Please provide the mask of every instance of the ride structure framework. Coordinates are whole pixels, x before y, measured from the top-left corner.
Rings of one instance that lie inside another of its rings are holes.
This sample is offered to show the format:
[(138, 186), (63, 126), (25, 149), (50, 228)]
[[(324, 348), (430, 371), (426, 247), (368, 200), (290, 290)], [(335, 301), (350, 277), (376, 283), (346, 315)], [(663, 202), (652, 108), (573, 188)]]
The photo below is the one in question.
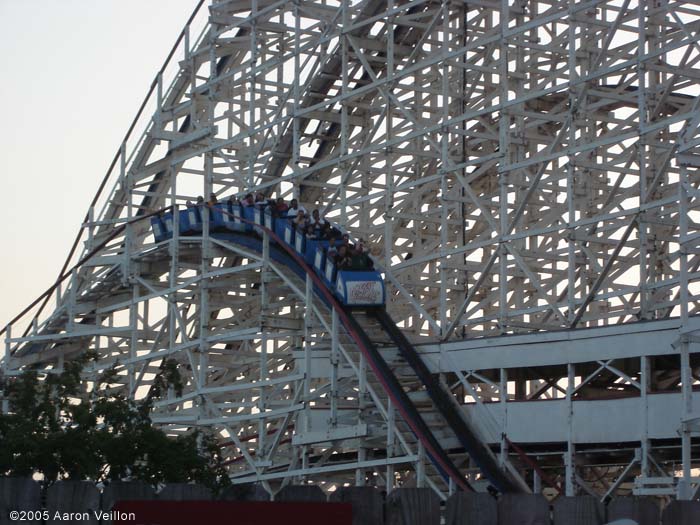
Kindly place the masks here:
[[(57, 283), (2, 330), (7, 343), (2, 372), (11, 376), (32, 365), (49, 374), (89, 349), (100, 357), (85, 369), (85, 389), (95, 388), (106, 369), (118, 371), (113, 384), (99, 386), (137, 398), (147, 395), (166, 363), (177, 368), (184, 391), (170, 390), (154, 404), (153, 421), (174, 433), (205, 427), (221, 438), (233, 483), (259, 482), (272, 494), (288, 483), (316, 483), (329, 490), (341, 485), (428, 486), (444, 497), (461, 487), (485, 491), (496, 466), (505, 490), (542, 492), (547, 484), (567, 495), (589, 493), (601, 498), (628, 493), (686, 499), (697, 497), (700, 481), (691, 471), (700, 464), (697, 435), (700, 430), (698, 319), (700, 203), (700, 8), (695, 2), (662, 0), (536, 1), (311, 1), (229, 0), (198, 4), (154, 82), (100, 186)], [(207, 208), (200, 235), (180, 235), (176, 212), (172, 239), (155, 242), (149, 218), (204, 194), (224, 199), (256, 191), (315, 207), (355, 238), (364, 238), (386, 283), (388, 319), (370, 312), (347, 311), (322, 296), (312, 277), (272, 256), (268, 231), (252, 244), (211, 231)], [(413, 409), (462, 479), (452, 477), (412, 418)], [(474, 435), (482, 460), (465, 446), (459, 424)], [(434, 388), (450, 393), (450, 408), (435, 401)], [(389, 392), (393, 380), (404, 394)]]

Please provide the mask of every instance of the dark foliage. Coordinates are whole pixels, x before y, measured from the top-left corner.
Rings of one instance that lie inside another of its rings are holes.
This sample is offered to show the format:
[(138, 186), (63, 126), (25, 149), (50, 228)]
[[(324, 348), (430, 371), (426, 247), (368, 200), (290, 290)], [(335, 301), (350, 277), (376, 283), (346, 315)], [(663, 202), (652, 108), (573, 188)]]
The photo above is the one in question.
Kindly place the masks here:
[(59, 479), (93, 480), (97, 481), (129, 478), (146, 481), (151, 484), (195, 481), (217, 491), (229, 484), (219, 448), (214, 437), (200, 431), (174, 437), (153, 426), (149, 415), (153, 402), (170, 389), (180, 396), (183, 387), (176, 362), (170, 359), (164, 362), (149, 395), (144, 400), (136, 402), (117, 394), (99, 394), (110, 390), (104, 388), (115, 382), (117, 371), (109, 368), (102, 376), (91, 392), (87, 392), (80, 374), (91, 355), (86, 355), (67, 364), (60, 373), (48, 374), (42, 379), (34, 370), (27, 370), (18, 376), (6, 379), (0, 385), (9, 404), (9, 413), (0, 415), (0, 475), (25, 477), (40, 473), (47, 484)]

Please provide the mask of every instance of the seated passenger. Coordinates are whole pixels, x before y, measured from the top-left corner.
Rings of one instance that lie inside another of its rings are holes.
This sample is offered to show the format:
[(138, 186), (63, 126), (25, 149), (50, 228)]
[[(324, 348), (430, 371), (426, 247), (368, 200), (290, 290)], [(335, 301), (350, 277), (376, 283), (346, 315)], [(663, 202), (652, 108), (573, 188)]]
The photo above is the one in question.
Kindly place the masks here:
[(310, 220), (311, 224), (314, 225), (315, 228), (322, 229), (327, 222), (326, 220), (322, 218), (321, 219), (320, 214), (318, 209), (314, 209), (312, 212), (312, 216)]
[(351, 250), (351, 265), (350, 269), (357, 271), (363, 271), (370, 270), (370, 260), (366, 254), (360, 252), (356, 249)]
[(330, 226), (330, 223), (326, 222), (321, 229), (321, 238), (330, 240), (334, 236), (332, 230)]
[(195, 205), (193, 202), (188, 199), (185, 204), (186, 207), (189, 208), (194, 207)]
[(305, 231), (306, 229), (307, 221), (305, 215), (300, 209), (292, 222), (294, 227), (298, 231)]
[(339, 270), (350, 269), (352, 261), (350, 256), (346, 245), (339, 245), (337, 255), (335, 259), (335, 263), (338, 269)]
[(211, 193), (210, 196), (210, 198), (207, 204), (211, 206), (213, 206), (217, 204), (218, 202), (218, 200), (215, 194), (216, 193)]
[(304, 207), (299, 205), (297, 199), (292, 199), (287, 213), (287, 217), (292, 219), (296, 217), (299, 211), (303, 212), (305, 216), (307, 213), (307, 211)]
[(336, 261), (335, 260), (338, 254), (338, 250), (336, 246), (336, 239), (333, 235), (329, 239), (329, 245), (326, 252), (326, 257), (332, 261)]
[(276, 201), (275, 205), (275, 209), (278, 217), (286, 217), (289, 209), (289, 207), (281, 196)]
[(241, 203), (243, 207), (247, 207), (255, 205), (254, 204), (254, 199), (252, 193), (247, 193)]
[(264, 196), (261, 192), (257, 192), (256, 194), (254, 203), (255, 207), (261, 208), (266, 207), (267, 203)]
[(318, 235), (317, 230), (312, 224), (307, 224), (305, 234), (307, 239), (312, 240), (314, 240), (318, 239)]
[(200, 206), (204, 205), (204, 200), (202, 196), (198, 196), (196, 202), (196, 206)]
[(272, 209), (272, 214), (277, 217), (287, 218), (287, 212), (289, 209), (289, 207), (282, 197), (278, 197)]
[(342, 232), (335, 226), (328, 222), (328, 226), (330, 230), (330, 234), (329, 237), (331, 236), (335, 237), (339, 240), (342, 236)]
[(288, 206), (287, 211), (287, 218), (290, 220), (294, 220), (297, 216), (299, 211), (298, 206), (295, 199), (293, 199)]
[(363, 242), (361, 239), (356, 249), (356, 261), (360, 268), (364, 270), (374, 270), (373, 261), (365, 251)]

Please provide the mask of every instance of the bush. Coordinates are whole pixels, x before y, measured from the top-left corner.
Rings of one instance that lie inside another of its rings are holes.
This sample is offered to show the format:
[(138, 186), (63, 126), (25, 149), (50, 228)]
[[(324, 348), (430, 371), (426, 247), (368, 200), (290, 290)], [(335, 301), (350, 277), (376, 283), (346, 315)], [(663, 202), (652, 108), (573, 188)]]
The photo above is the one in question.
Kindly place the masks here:
[(134, 401), (117, 394), (100, 394), (110, 390), (100, 388), (114, 382), (116, 371), (111, 369), (104, 373), (91, 393), (87, 392), (80, 376), (90, 354), (65, 365), (63, 372), (48, 375), (42, 380), (35, 370), (26, 370), (21, 375), (4, 380), (1, 387), (9, 404), (9, 413), (0, 415), (0, 475), (26, 477), (41, 473), (46, 484), (61, 479), (105, 481), (129, 478), (151, 483), (198, 482), (217, 492), (229, 484), (219, 446), (213, 436), (199, 431), (173, 437), (153, 426), (149, 415), (154, 400), (170, 387), (181, 392), (182, 385), (175, 361), (164, 362), (149, 396), (140, 401)]

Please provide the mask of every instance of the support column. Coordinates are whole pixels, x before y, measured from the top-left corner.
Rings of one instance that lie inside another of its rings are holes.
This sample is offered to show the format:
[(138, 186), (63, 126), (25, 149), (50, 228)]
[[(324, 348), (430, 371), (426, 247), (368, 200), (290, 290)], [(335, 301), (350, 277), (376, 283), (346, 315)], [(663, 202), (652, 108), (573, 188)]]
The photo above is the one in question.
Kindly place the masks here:
[(567, 374), (568, 378), (566, 399), (567, 403), (567, 449), (564, 454), (565, 474), (565, 495), (569, 497), (575, 496), (575, 469), (574, 462), (575, 446), (573, 440), (573, 396), (575, 376), (574, 364), (567, 364)]

